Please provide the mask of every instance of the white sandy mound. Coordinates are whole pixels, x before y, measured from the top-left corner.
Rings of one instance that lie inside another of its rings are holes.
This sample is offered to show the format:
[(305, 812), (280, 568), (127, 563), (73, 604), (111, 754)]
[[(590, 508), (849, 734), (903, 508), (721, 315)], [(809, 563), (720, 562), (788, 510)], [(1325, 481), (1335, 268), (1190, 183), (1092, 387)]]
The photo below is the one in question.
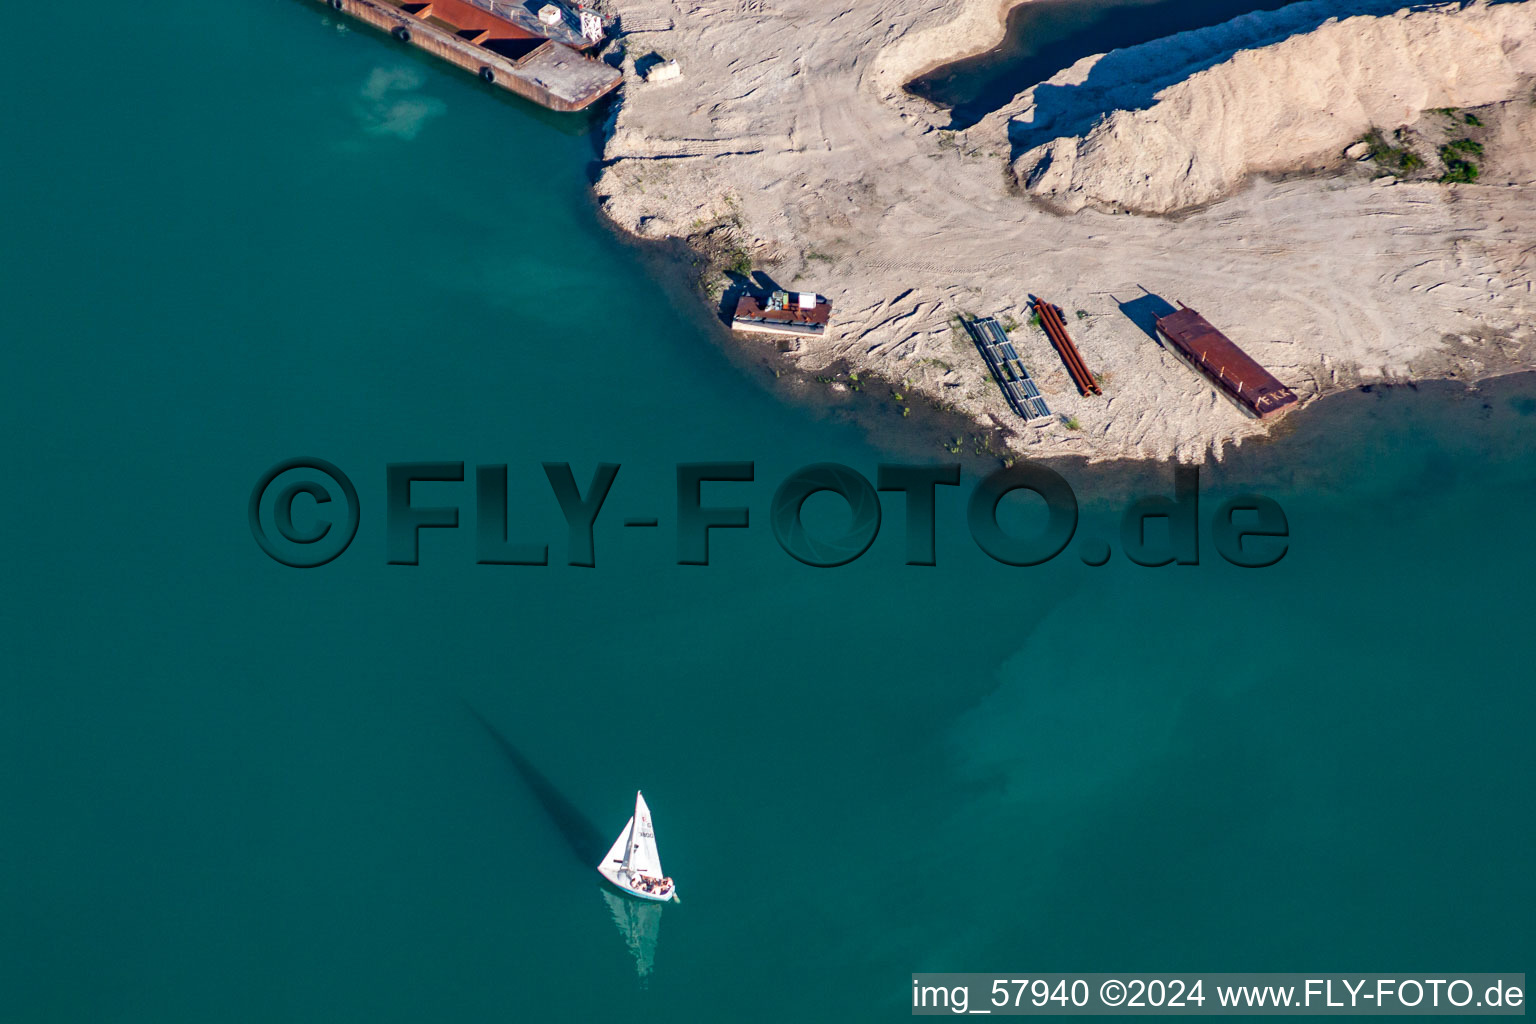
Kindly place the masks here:
[[(1028, 191), (1068, 211), (1096, 205), (1165, 214), (1226, 196), (1250, 174), (1318, 167), (1339, 161), (1342, 150), (1373, 126), (1392, 127), (1413, 122), (1427, 108), (1476, 106), (1509, 98), (1536, 69), (1536, 22), (1531, 3), (1477, 4), (1396, 12), (1392, 17), (1351, 17), (1259, 49), (1245, 49), (1158, 92), (1150, 108), (1113, 111), (1084, 136), (1063, 136), (1027, 150), (1014, 162), (1014, 173)], [(1046, 121), (1083, 116), (1070, 108), (1101, 101), (1106, 94), (1093, 80), (1125, 75), (1119, 69), (1102, 75), (1099, 63), (1125, 65), (1124, 52), (1089, 59), (1030, 92), (1027, 109), (1009, 129), (1017, 139), (1050, 128)]]

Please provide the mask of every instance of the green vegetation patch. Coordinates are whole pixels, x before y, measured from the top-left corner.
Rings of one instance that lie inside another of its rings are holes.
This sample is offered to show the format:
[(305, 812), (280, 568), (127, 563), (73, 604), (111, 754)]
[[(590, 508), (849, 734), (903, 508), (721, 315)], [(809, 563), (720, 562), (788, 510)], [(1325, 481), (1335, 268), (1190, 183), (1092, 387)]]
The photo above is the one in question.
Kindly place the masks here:
[[(1423, 167), (1424, 161), (1420, 156), (1405, 146), (1395, 146), (1387, 142), (1379, 130), (1372, 129), (1362, 140), (1370, 147), (1370, 158), (1379, 166), (1399, 174), (1409, 173)], [(1401, 137), (1400, 130), (1397, 137)]]
[(1447, 172), (1438, 180), (1443, 183), (1472, 183), (1477, 180), (1479, 173), (1477, 165), (1469, 161), (1460, 159), (1451, 159), (1446, 161)]
[(1462, 138), (1447, 143), (1439, 148), (1439, 155), (1445, 166), (1446, 170), (1439, 180), (1443, 183), (1474, 183), (1479, 177), (1479, 167), (1467, 157), (1483, 155), (1484, 149), (1481, 144), (1468, 138)]

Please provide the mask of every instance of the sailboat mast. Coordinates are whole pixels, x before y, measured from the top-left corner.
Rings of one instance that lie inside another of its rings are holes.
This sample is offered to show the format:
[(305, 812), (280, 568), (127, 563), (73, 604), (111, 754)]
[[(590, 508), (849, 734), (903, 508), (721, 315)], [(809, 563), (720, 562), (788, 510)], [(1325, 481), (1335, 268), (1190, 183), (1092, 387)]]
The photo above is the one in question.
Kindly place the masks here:
[(642, 815), (646, 809), (641, 792), (637, 790), (636, 799), (636, 807), (631, 819), (631, 826), (627, 844), (624, 864), (625, 870), (635, 873), (632, 865), (632, 861), (641, 848), (638, 840), (644, 826)]

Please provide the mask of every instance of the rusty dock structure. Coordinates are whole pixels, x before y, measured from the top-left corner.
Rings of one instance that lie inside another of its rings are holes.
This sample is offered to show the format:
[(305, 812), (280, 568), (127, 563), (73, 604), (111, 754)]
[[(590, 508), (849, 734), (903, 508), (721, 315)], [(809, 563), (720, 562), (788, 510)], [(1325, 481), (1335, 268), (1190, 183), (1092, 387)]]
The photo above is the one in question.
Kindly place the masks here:
[(964, 321), (967, 328), (997, 382), (1013, 410), (1028, 422), (1039, 424), (1051, 419), (1052, 414), (1031, 376), (1018, 357), (1001, 324), (993, 317)]
[(1180, 308), (1156, 320), (1156, 331), (1168, 351), (1209, 381), (1218, 392), (1229, 399), (1248, 415), (1261, 419), (1273, 419), (1285, 414), (1298, 404), (1297, 396), (1196, 311), (1180, 303)]
[(820, 337), (826, 334), (831, 318), (831, 304), (825, 297), (815, 293), (776, 290), (765, 296), (749, 293), (740, 297), (731, 324), (734, 331)]
[(1101, 386), (1087, 367), (1066, 329), (1066, 324), (1061, 308), (1036, 296), (1031, 295), (1030, 299), (1035, 314), (1053, 346), (1057, 351), (1074, 383), (1082, 396), (1102, 395)]
[(481, 80), (557, 112), (583, 111), (619, 87), (623, 73), (584, 52), (602, 40), (601, 20), (585, 9), (572, 12), (563, 4), (547, 4), (538, 12), (504, 0), (431, 0), (425, 3), (408, 0), (319, 0), (336, 11), (354, 17), (436, 57), (477, 75)]

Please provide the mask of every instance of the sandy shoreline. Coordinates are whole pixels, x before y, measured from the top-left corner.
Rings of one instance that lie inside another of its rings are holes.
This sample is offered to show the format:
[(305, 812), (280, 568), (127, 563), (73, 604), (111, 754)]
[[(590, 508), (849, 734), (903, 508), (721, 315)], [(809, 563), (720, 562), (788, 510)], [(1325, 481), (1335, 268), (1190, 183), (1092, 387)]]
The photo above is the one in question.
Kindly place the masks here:
[[(1536, 416), (1536, 369), (1507, 366), (1475, 375), (1380, 380), (1336, 390), (1311, 403), (1305, 416), (1287, 418), (1249, 444), (1233, 444), (1202, 467), (1202, 502), (1217, 493), (1237, 490), (1279, 495), (1305, 486), (1315, 491), (1344, 490), (1383, 436), (1378, 412), (1387, 401), (1394, 415), (1429, 426), (1451, 424), (1459, 443), (1481, 449), (1481, 458), (1497, 461), (1503, 440), (1489, 433), (1488, 406), (1521, 403), (1521, 416)], [(813, 415), (861, 429), (878, 448), (901, 460), (962, 464), (965, 479), (974, 481), (998, 467), (1003, 452), (976, 450), (979, 438), (988, 437), (1000, 448), (1003, 432), (958, 413), (930, 410), (903, 419), (892, 408), (887, 394), (892, 382), (868, 375), (862, 391), (832, 390), (770, 347), (731, 332), (701, 301), (689, 275), (696, 257), (681, 240), (662, 242), (631, 237), (627, 237), (678, 303), (693, 303), (693, 313), (680, 310), (707, 331), (739, 371), (761, 375), (763, 386), (783, 400), (809, 409)], [(1040, 457), (1069, 482), (1086, 516), (1119, 513), (1129, 500), (1150, 494), (1171, 494), (1173, 458), (1131, 455), (1112, 458), (1062, 454)], [(957, 436), (965, 442), (956, 452), (947, 446)]]
[[(1305, 417), (1289, 417), (1250, 443), (1232, 446), (1204, 465), (1202, 488), (1277, 491), (1294, 488), (1305, 478), (1317, 489), (1343, 488), (1360, 452), (1369, 450), (1378, 431), (1374, 411), (1383, 398), (1396, 398), (1397, 413), (1431, 423), (1449, 419), (1449, 409), (1524, 399), (1536, 416), (1536, 370), (1507, 366), (1474, 375), (1376, 381), (1330, 392), (1311, 405)], [(730, 331), (701, 301), (692, 280), (698, 258), (681, 240), (658, 242), (627, 234), (622, 235), (651, 267), (681, 311), (709, 334), (740, 372), (760, 376), (763, 386), (781, 399), (810, 410), (813, 415), (861, 429), (877, 447), (897, 458), (930, 463), (960, 462), (967, 479), (976, 480), (999, 466), (1004, 434), (994, 425), (983, 425), (960, 413), (926, 409), (904, 419), (894, 409), (887, 393), (894, 383), (871, 375), (861, 391), (833, 390), (771, 347)], [(1133, 455), (1106, 459), (1076, 454), (1041, 457), (1067, 479), (1088, 511), (1122, 508), (1128, 500), (1150, 494), (1171, 493), (1173, 459)], [(1460, 430), (1464, 443), (1477, 443), (1482, 421)], [(995, 450), (977, 450), (985, 437)], [(964, 442), (956, 452), (950, 445), (956, 438)]]
[[(606, 216), (639, 239), (679, 239), (722, 262), (746, 263), (775, 284), (816, 288), (836, 303), (834, 331), (765, 360), (813, 383), (840, 365), (884, 381), (911, 406), (937, 405), (1000, 437), (1013, 456), (1204, 461), (1265, 432), (1168, 356), (1151, 340), (1136, 302), (1146, 291), (1199, 308), (1309, 402), (1362, 383), (1446, 376), (1465, 379), (1536, 366), (1532, 288), (1536, 218), (1532, 179), (1515, 159), (1508, 181), (1486, 187), (1372, 180), (1368, 168), (1268, 179), (1248, 173), (1235, 193), (1166, 218), (1116, 215), (1102, 202), (1061, 217), (1019, 192), (1010, 137), (1037, 104), (1036, 90), (959, 136), (934, 130), (935, 110), (900, 87), (922, 70), (997, 45), (1011, 2), (958, 0), (916, 13), (900, 0), (835, 9), (749, 0), (694, 17), (670, 0), (637, 0), (625, 17), (627, 62), (655, 51), (679, 59), (685, 77), (662, 85), (634, 81), (616, 113), (595, 190)], [(1039, 430), (1018, 423), (951, 317), (964, 311), (1013, 318), (1015, 343), (1062, 422)], [(1080, 398), (1024, 307), (1031, 291), (1064, 306), (1089, 367), (1104, 376), (1104, 399)], [(1399, 17), (1327, 23), (1318, 31), (1346, 37), (1390, 30), (1414, 46), (1420, 23)], [(1234, 72), (1218, 61), (1184, 81), (1186, 120), (1206, 79), (1231, 92)], [(1500, 81), (1453, 82), (1459, 98), (1483, 99)], [(1428, 34), (1442, 50), (1462, 24), (1445, 21)], [(1229, 136), (1244, 122), (1240, 105), (1216, 120)], [(1291, 40), (1287, 61), (1309, 61), (1305, 35)], [(1267, 47), (1238, 56), (1258, 65), (1286, 48)], [(893, 419), (892, 430), (927, 430), (909, 418)], [(1424, 87), (1408, 106), (1443, 98)], [(1479, 7), (1438, 17), (1491, 17)], [(1483, 112), (1491, 118), (1515, 104), (1495, 103)], [(1369, 81), (1355, 91), (1388, 88)]]

